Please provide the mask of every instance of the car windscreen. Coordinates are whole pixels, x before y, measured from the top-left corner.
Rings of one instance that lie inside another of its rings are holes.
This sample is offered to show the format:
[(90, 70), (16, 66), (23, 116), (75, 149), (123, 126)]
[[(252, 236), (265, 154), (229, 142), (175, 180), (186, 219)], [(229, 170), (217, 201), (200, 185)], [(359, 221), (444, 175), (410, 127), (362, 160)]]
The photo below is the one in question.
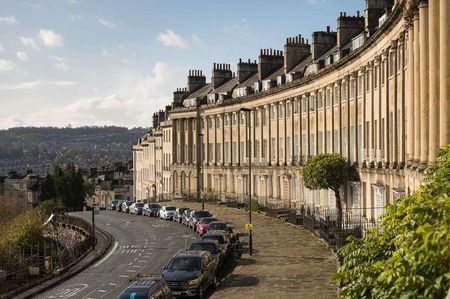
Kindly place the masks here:
[(151, 204), (150, 203), (149, 208), (154, 208), (152, 209), (158, 208), (159, 210), (160, 206), (161, 205), (155, 204)]
[(130, 201), (131, 202), (126, 202), (126, 205), (129, 206), (134, 203)]
[(192, 243), (189, 248), (189, 250), (196, 250), (207, 251), (211, 253), (212, 254), (217, 254), (217, 248), (215, 244), (213, 243)]
[(209, 229), (212, 230), (221, 230), (226, 231), (227, 229), (227, 228), (226, 224), (222, 223), (212, 223), (209, 225)]
[(118, 200), (114, 200), (111, 202), (112, 205), (116, 205), (119, 201)]
[(186, 270), (197, 271), (201, 269), (201, 262), (200, 258), (194, 257), (180, 257), (172, 259), (167, 268), (169, 270)]
[(220, 244), (224, 244), (225, 242), (224, 238), (222, 237), (224, 236), (216, 235), (207, 235), (202, 237), (202, 240), (215, 240), (219, 242)]
[(197, 218), (201, 218), (213, 216), (207, 211), (196, 211), (195, 213), (194, 211), (193, 217)]
[(135, 206), (140, 208), (141, 207), (145, 206), (144, 205), (143, 203), (136, 203), (136, 205)]
[(207, 224), (211, 223), (209, 222), (217, 221), (217, 220), (216, 218), (212, 218), (206, 217), (208, 218), (204, 218), (202, 219), (202, 223)]
[(176, 210), (176, 207), (175, 207), (170, 206), (165, 208), (166, 210), (167, 211), (172, 211)]

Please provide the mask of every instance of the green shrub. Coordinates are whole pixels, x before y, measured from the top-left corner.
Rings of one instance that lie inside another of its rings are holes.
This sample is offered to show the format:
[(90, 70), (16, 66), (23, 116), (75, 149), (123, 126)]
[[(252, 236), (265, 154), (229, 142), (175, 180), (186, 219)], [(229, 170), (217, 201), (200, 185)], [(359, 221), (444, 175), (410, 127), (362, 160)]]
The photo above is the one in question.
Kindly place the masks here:
[(449, 288), (450, 274), (449, 242), (450, 236), (450, 144), (439, 152), (438, 163), (428, 169), (426, 176), (421, 187), (412, 195), (403, 197), (394, 204), (389, 206), (381, 221), (380, 228), (371, 230), (361, 239), (353, 239), (338, 252), (345, 258), (334, 279), (341, 287), (340, 293), (343, 298), (444, 298)]

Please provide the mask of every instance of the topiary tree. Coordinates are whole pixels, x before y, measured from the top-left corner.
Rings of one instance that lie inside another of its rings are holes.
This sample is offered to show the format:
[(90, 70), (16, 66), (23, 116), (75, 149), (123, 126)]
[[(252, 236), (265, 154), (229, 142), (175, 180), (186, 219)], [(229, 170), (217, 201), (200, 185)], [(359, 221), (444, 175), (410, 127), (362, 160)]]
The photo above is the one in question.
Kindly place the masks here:
[(335, 192), (337, 215), (337, 224), (340, 229), (342, 221), (342, 208), (340, 194), (340, 189), (347, 179), (348, 175), (348, 163), (341, 155), (332, 153), (327, 153), (325, 154), (321, 154), (313, 157), (308, 160), (302, 171), (305, 187), (311, 190), (331, 190)]
[(343, 256), (343, 262), (334, 279), (341, 287), (340, 292), (340, 298), (444, 298), (450, 286), (450, 152), (450, 144), (439, 151), (438, 163), (429, 168), (420, 188), (414, 194), (404, 196), (395, 203), (388, 206), (378, 228), (368, 231), (362, 239), (354, 239), (339, 250), (339, 254)]

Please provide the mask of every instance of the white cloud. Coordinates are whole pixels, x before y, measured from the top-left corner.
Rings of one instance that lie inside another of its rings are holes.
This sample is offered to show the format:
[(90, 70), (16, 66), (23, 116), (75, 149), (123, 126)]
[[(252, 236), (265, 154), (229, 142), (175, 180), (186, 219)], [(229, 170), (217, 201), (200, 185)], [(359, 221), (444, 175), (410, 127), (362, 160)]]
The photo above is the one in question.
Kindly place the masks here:
[(194, 33), (193, 35), (192, 33), (192, 38), (193, 44), (199, 46), (203, 44), (203, 41)]
[[(6, 128), (16, 126), (66, 126), (70, 124), (74, 126), (93, 125), (117, 125), (130, 127), (137, 126), (150, 126), (152, 114), (160, 108), (170, 104), (172, 96), (172, 91), (182, 83), (181, 75), (182, 69), (174, 69), (164, 62), (158, 62), (154, 67), (151, 74), (143, 76), (130, 72), (122, 73), (117, 92), (102, 96), (87, 96), (79, 98), (66, 105), (59, 104), (52, 106), (47, 106), (31, 112), (10, 115), (0, 120), (0, 128)], [(34, 90), (45, 86), (49, 90), (75, 84), (69, 81), (35, 81), (23, 83), (18, 86), (3, 86), (3, 89), (15, 90), (15, 94), (19, 93), (18, 89)], [(95, 94), (95, 90), (91, 91)]]
[(69, 21), (74, 21), (82, 19), (84, 16), (82, 15), (69, 15)]
[(172, 47), (176, 48), (183, 49), (187, 48), (187, 43), (180, 35), (176, 34), (173, 30), (169, 29), (165, 32), (159, 33), (157, 40), (167, 47)]
[(42, 41), (46, 47), (52, 48), (53, 47), (63, 47), (64, 44), (63, 37), (59, 34), (54, 31), (45, 29), (41, 29), (39, 32), (39, 36)]
[(109, 56), (112, 54), (108, 51), (109, 50), (104, 47), (102, 47), (102, 55), (105, 56)]
[(57, 56), (51, 56), (50, 58), (54, 60), (56, 62), (53, 64), (55, 68), (61, 71), (67, 72), (70, 69), (66, 62), (66, 58)]
[(116, 28), (116, 24), (113, 22), (109, 20), (105, 19), (101, 17), (98, 17), (97, 19), (98, 23), (102, 24), (101, 25), (110, 29), (114, 29)]
[(25, 45), (24, 46), (31, 48), (35, 50), (38, 50), (39, 48), (36, 43), (34, 39), (29, 37), (20, 37), (21, 42)]
[(4, 48), (0, 42), (0, 52), (4, 52)]
[(247, 19), (243, 18), (242, 17), (239, 21), (231, 25), (227, 25), (223, 27), (223, 30), (227, 33), (233, 34), (248, 35), (250, 34), (250, 31)]
[(17, 24), (18, 22), (18, 20), (12, 15), (8, 15), (10, 16), (0, 16), (0, 23), (11, 25), (13, 24)]
[(16, 54), (17, 58), (21, 61), (25, 61), (24, 62), (29, 60), (29, 58), (26, 52), (20, 51), (18, 52), (16, 52)]
[(47, 87), (66, 87), (76, 85), (77, 83), (73, 81), (67, 81), (63, 80), (57, 81), (39, 80), (36, 80), (34, 81), (23, 82), (16, 84), (4, 84), (0, 85), (0, 90), (30, 90), (38, 88)]
[(15, 69), (16, 69), (17, 65), (13, 62), (9, 60), (1, 59), (0, 60), (0, 71), (11, 71)]
[(54, 64), (54, 67), (59, 70), (62, 71), (67, 72), (69, 70), (69, 66), (64, 62), (58, 62)]

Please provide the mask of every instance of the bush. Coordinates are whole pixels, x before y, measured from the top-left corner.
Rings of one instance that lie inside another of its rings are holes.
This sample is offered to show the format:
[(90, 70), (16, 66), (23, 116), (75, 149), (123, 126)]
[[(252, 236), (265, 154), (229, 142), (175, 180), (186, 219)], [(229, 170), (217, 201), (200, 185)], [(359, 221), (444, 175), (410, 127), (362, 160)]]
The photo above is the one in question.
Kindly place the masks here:
[(368, 232), (363, 239), (353, 239), (338, 252), (344, 257), (343, 263), (335, 276), (335, 281), (342, 287), (340, 291), (342, 298), (444, 298), (449, 288), (450, 274), (449, 244), (450, 240), (450, 144), (439, 152), (438, 163), (428, 169), (426, 176), (421, 187), (412, 195), (403, 197), (394, 204), (387, 207), (387, 211), (383, 216), (378, 230), (374, 229)]

